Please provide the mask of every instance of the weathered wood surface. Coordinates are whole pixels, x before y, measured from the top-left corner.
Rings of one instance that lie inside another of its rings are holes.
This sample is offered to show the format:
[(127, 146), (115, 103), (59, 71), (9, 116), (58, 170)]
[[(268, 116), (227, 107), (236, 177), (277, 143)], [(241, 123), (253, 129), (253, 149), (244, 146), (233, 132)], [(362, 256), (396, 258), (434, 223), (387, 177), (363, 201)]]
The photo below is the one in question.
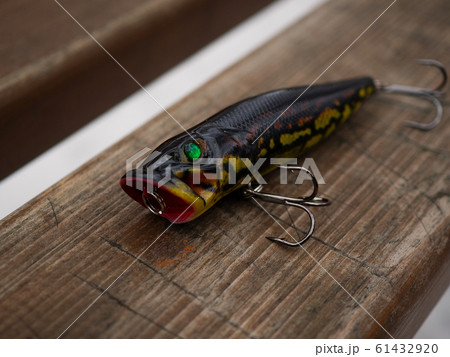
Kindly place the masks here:
[[(121, 191), (117, 181), (123, 173), (126, 159), (146, 146), (151, 148), (180, 130), (166, 114), (159, 116), (2, 221), (0, 242), (1, 276), (0, 336), (5, 337), (57, 337), (133, 262), (132, 267), (66, 331), (64, 337), (387, 337), (386, 333), (324, 272), (323, 267), (394, 337), (411, 337), (449, 283), (450, 223), (449, 173), (450, 105), (444, 97), (445, 119), (437, 130), (425, 133), (405, 128), (402, 122), (407, 119), (428, 120), (433, 114), (430, 104), (393, 96), (375, 95), (353, 117), (324, 143), (308, 154), (315, 160), (326, 181), (320, 192), (333, 201), (331, 206), (314, 210), (317, 220), (316, 235), (303, 246), (321, 265), (316, 264), (302, 249), (288, 249), (266, 241), (265, 236), (282, 235), (282, 231), (261, 209), (237, 196), (228, 197), (197, 221), (171, 227), (136, 262), (136, 258), (168, 227), (168, 223), (144, 210)], [(227, 105), (250, 95), (276, 88), (310, 83), (389, 5), (389, 1), (331, 1), (169, 110), (185, 127), (195, 124)], [(437, 80), (437, 73), (427, 68), (419, 68), (411, 59), (427, 57), (439, 59), (449, 68), (450, 38), (449, 3), (444, 0), (420, 1), (398, 1), (320, 80), (325, 81), (366, 74), (398, 83), (432, 86)], [(287, 212), (284, 207), (262, 203), (285, 224), (303, 225), (296, 211)], [(293, 187), (280, 187), (279, 192), (290, 193)]]
[[(137, 85), (113, 62), (53, 0), (3, 0), (0, 5), (0, 143), (0, 179), (17, 169), (138, 89)], [(127, 70), (144, 85), (261, 8), (272, 0), (222, 1), (192, 0), (61, 0), (58, 2), (101, 42)]]

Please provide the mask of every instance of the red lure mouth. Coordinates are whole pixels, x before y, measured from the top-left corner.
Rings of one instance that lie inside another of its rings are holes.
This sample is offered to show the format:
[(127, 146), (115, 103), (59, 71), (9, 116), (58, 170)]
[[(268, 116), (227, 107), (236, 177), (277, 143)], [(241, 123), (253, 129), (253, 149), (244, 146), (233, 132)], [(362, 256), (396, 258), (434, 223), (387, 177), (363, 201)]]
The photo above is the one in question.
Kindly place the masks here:
[[(174, 223), (183, 223), (191, 220), (195, 213), (194, 207), (191, 203), (184, 200), (170, 191), (168, 187), (164, 186), (158, 187), (156, 182), (139, 177), (132, 176), (130, 177), (126, 175), (120, 180), (120, 184), (123, 190), (134, 200), (151, 211), (154, 215), (159, 215)], [(150, 190), (147, 188), (149, 187), (153, 188)]]

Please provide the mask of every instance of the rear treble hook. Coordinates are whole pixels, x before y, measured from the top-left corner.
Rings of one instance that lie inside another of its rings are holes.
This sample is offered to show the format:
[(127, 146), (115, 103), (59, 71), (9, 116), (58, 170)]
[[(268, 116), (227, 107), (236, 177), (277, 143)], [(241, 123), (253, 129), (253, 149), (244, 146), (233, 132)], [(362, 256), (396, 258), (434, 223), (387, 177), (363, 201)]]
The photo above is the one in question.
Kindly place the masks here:
[(382, 92), (403, 94), (413, 96), (418, 96), (433, 103), (436, 109), (436, 114), (433, 120), (429, 123), (425, 124), (412, 121), (406, 121), (405, 124), (410, 127), (425, 131), (431, 130), (439, 124), (443, 115), (443, 110), (442, 105), (438, 98), (443, 93), (441, 90), (445, 85), (447, 81), (447, 73), (443, 65), (439, 61), (430, 59), (419, 59), (415, 60), (421, 65), (432, 66), (440, 70), (442, 77), (441, 83), (434, 89), (428, 89), (424, 88), (400, 85), (390, 84), (376, 81), (376, 89)]
[(313, 214), (307, 206), (323, 206), (331, 204), (329, 200), (321, 197), (317, 197), (318, 189), (318, 183), (316, 178), (313, 173), (304, 167), (286, 165), (288, 166), (280, 166), (279, 169), (286, 169), (294, 172), (295, 170), (304, 172), (310, 176), (313, 182), (313, 192), (308, 196), (292, 197), (269, 193), (267, 192), (261, 192), (263, 187), (261, 184), (255, 187), (250, 182), (244, 190), (244, 196), (247, 198), (258, 198), (265, 201), (273, 203), (277, 203), (295, 207), (303, 210), (307, 213), (310, 220), (310, 226), (309, 230), (301, 240), (294, 242), (287, 241), (281, 238), (267, 237), (266, 238), (272, 241), (292, 247), (298, 246), (300, 245), (310, 238), (314, 231), (315, 225), (315, 219)]

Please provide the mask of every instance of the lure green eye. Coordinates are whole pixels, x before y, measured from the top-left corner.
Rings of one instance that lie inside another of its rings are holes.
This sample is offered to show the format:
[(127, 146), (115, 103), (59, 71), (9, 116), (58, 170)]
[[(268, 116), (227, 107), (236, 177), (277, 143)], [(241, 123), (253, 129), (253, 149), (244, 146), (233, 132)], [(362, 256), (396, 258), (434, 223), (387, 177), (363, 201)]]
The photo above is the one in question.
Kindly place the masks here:
[(190, 143), (185, 144), (184, 148), (184, 152), (186, 156), (189, 161), (192, 161), (201, 157), (202, 156), (202, 152), (200, 147), (197, 143), (193, 142), (188, 142)]

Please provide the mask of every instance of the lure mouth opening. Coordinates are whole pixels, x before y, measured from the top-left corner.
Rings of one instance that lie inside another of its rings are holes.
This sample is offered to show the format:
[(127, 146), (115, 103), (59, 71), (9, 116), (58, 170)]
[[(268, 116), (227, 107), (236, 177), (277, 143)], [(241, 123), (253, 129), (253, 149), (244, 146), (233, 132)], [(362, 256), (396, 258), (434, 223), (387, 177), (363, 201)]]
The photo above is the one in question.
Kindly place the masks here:
[(153, 214), (163, 217), (174, 223), (183, 223), (191, 220), (195, 217), (197, 212), (203, 208), (203, 201), (199, 200), (195, 201), (196, 197), (191, 189), (180, 180), (174, 179), (169, 183), (160, 186), (155, 182), (139, 175), (127, 174), (120, 181), (121, 188), (134, 200), (147, 209)]
[(156, 215), (161, 215), (163, 214), (165, 209), (166, 209), (166, 205), (164, 200), (160, 195), (155, 192), (148, 193), (146, 194), (144, 190), (142, 193), (142, 200), (144, 204), (150, 211), (151, 212)]

